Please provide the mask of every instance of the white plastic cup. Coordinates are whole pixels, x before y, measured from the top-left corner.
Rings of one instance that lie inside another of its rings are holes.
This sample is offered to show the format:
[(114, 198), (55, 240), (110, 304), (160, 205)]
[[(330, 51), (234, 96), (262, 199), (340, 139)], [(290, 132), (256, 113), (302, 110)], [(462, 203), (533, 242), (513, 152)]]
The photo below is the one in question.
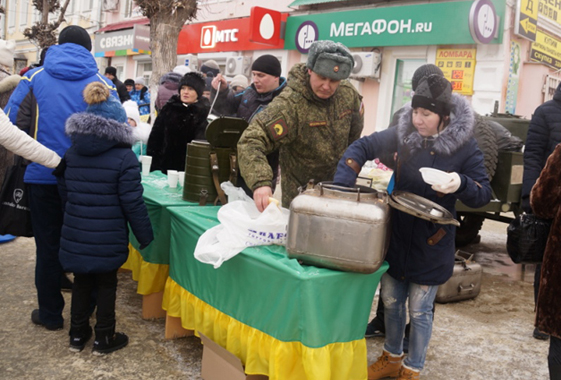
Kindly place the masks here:
[(179, 171), (178, 174), (178, 182), (179, 186), (183, 187), (184, 186), (185, 176), (185, 172), (183, 171)]
[(146, 176), (150, 174), (150, 170), (152, 161), (152, 157), (143, 155), (144, 156), (141, 156), (142, 171), (142, 175), (144, 175)]
[(168, 184), (169, 188), (177, 188), (178, 182), (178, 172), (175, 170), (168, 170), (167, 172), (168, 180)]

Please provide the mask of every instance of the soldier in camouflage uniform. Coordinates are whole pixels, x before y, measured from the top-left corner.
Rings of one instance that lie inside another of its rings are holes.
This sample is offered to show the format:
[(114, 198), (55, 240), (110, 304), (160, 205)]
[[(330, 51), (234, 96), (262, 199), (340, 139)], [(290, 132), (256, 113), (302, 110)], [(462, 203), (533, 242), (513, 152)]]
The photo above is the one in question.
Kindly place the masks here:
[(297, 64), (290, 71), (287, 85), (283, 92), (272, 101), (266, 109), (255, 117), (243, 134), (238, 144), (240, 170), (248, 186), (253, 190), (255, 203), (260, 212), (265, 209), (272, 194), (272, 184), (273, 172), (267, 162), (266, 155), (276, 150), (280, 150), (280, 164), (282, 176), (282, 205), (288, 208), (293, 198), (298, 194), (298, 187), (303, 186), (312, 178), (317, 182), (332, 180), (339, 160), (349, 145), (360, 137), (363, 127), (363, 115), (362, 98), (354, 87), (346, 80), (355, 64), (350, 52), (344, 45), (330, 41), (316, 41), (310, 48), (307, 64)]

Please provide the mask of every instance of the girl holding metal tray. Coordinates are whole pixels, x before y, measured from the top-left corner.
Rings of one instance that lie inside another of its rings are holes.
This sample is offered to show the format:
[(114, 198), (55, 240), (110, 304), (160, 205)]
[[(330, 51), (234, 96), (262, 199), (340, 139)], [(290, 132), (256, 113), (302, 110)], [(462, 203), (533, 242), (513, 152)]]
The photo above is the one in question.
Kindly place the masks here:
[[(455, 215), (455, 206), (457, 198), (470, 207), (476, 208), (487, 204), (491, 198), (491, 188), (484, 166), (484, 158), (473, 136), (474, 112), (465, 98), (451, 92), (451, 83), (440, 75), (428, 75), (419, 82), (410, 106), (405, 107), (399, 118), (397, 127), (378, 132), (355, 141), (347, 150), (339, 162), (333, 183), (353, 188), (357, 177), (363, 164), (368, 160), (397, 153), (394, 189), (413, 193), (437, 203)], [(387, 378), (418, 379), (423, 368), (432, 331), (433, 315), (432, 309), (438, 286), (446, 282), (453, 274), (455, 246), (455, 226), (434, 223), (394, 209), (391, 217), (392, 231), (386, 259), (390, 266), (388, 272), (381, 277), (381, 295), (385, 310), (385, 342), (382, 354), (375, 363), (368, 367), (368, 380)], [(406, 319), (406, 304), (408, 298), (411, 327), (408, 356), (404, 357), (403, 342)], [(437, 169), (445, 173), (440, 174), (432, 170), (420, 172), (421, 168)]]

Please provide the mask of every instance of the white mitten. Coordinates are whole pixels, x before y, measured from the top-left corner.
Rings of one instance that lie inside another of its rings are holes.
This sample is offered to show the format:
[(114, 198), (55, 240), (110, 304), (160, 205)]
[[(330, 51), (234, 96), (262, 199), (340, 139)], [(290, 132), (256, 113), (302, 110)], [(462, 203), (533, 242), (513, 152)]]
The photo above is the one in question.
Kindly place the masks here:
[(461, 184), (461, 179), (458, 173), (454, 172), (450, 173), (447, 173), (450, 175), (451, 179), (450, 181), (444, 184), (436, 184), (431, 186), (432, 189), (436, 191), (441, 193), (448, 194), (456, 192), (459, 188)]

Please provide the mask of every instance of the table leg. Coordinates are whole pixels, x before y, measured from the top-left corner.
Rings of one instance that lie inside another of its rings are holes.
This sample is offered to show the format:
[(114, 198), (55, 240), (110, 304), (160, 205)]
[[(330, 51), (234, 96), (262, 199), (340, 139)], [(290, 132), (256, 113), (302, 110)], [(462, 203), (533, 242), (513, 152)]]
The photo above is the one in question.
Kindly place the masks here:
[(143, 295), (142, 306), (142, 318), (145, 319), (162, 318), (166, 316), (166, 312), (162, 308), (163, 290), (162, 292), (154, 293), (147, 295)]
[(181, 324), (181, 318), (177, 317), (173, 317), (167, 314), (166, 313), (165, 330), (165, 339), (173, 339), (190, 336), (194, 335), (194, 331), (190, 330), (184, 329)]

